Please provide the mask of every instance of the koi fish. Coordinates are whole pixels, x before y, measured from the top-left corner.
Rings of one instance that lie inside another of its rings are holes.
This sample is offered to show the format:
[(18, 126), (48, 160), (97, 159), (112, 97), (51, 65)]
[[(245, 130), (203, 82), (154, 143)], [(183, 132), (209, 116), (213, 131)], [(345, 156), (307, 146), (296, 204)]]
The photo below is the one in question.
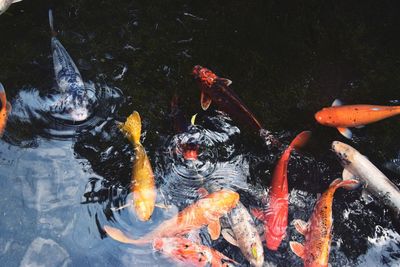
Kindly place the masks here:
[(135, 157), (132, 172), (132, 187), (134, 208), (139, 219), (143, 221), (148, 221), (154, 210), (156, 198), (156, 190), (154, 176), (151, 165), (144, 148), (140, 142), (141, 128), (141, 119), (138, 112), (134, 111), (127, 119), (125, 123), (120, 125), (121, 132), (124, 132), (129, 141), (133, 144), (135, 151)]
[(298, 219), (293, 221), (293, 223), (297, 231), (305, 237), (305, 241), (304, 245), (298, 242), (292, 241), (290, 243), (291, 250), (298, 256), (303, 259), (305, 267), (321, 267), (328, 266), (330, 246), (331, 242), (331, 231), (333, 222), (332, 213), (332, 204), (335, 191), (339, 188), (342, 187), (348, 190), (358, 187), (359, 183), (357, 180), (349, 180), (343, 181), (338, 178), (331, 183), (329, 187), (321, 196), (315, 205), (313, 213), (308, 223)]
[[(334, 141), (332, 144), (332, 149), (336, 154), (344, 168), (343, 173), (343, 179), (357, 179), (363, 183), (365, 191), (369, 193), (391, 208), (395, 214), (397, 218), (400, 216), (400, 192), (398, 187), (394, 184), (375, 166), (367, 158), (352, 147), (338, 141)], [(364, 196), (365, 198), (365, 192), (363, 192)]]
[(295, 149), (299, 149), (307, 142), (311, 135), (311, 131), (303, 131), (295, 137), (295, 138), (286, 149), (275, 167), (271, 184), (271, 190), (269, 196), (269, 207), (264, 212), (257, 209), (252, 209), (255, 216), (264, 222), (266, 246), (271, 250), (277, 250), (286, 234), (286, 230), (288, 223), (288, 191), (287, 170), (291, 152)]
[(255, 116), (236, 94), (233, 91), (229, 86), (231, 85), (232, 81), (228, 79), (219, 77), (210, 70), (199, 65), (196, 65), (193, 70), (194, 77), (198, 82), (201, 92), (201, 106), (203, 110), (207, 110), (213, 101), (218, 107), (218, 108), (239, 120), (261, 133), (271, 142), (278, 143), (277, 139), (268, 131), (262, 127), (260, 122), (256, 118)]
[(2, 84), (0, 82), (0, 99), (1, 103), (0, 116), (0, 136), (1, 138), (3, 134), (5, 129), (8, 117), (8, 115), (11, 111), (11, 106), (9, 102), (7, 101), (6, 96), (5, 90)]
[(246, 258), (252, 266), (258, 267), (262, 267), (264, 263), (264, 253), (261, 239), (259, 235), (253, 219), (243, 204), (239, 201), (238, 205), (227, 215), (228, 219), (231, 229), (223, 229), (221, 233), (226, 240), (233, 245), (239, 247), (241, 251)]
[(196, 202), (190, 205), (170, 219), (165, 221), (151, 232), (139, 239), (135, 240), (127, 236), (119, 230), (110, 226), (104, 226), (104, 229), (111, 238), (123, 243), (141, 245), (152, 242), (154, 239), (158, 238), (180, 236), (187, 234), (191, 231), (199, 229), (207, 224), (207, 228), (212, 240), (215, 240), (219, 237), (221, 229), (220, 220), (219, 222), (220, 217), (226, 214), (236, 206), (239, 200), (239, 194), (233, 191), (225, 189), (222, 190), (214, 192), (200, 199)]
[(51, 44), (55, 77), (60, 91), (65, 94), (59, 106), (66, 106), (69, 114), (74, 121), (82, 121), (88, 118), (89, 114), (89, 99), (83, 80), (79, 71), (69, 54), (56, 36), (57, 35), (54, 29), (54, 21), (51, 8), (49, 11), (49, 20), (50, 28), (52, 33)]
[(325, 108), (319, 111), (315, 114), (315, 118), (319, 123), (323, 125), (332, 127), (336, 127), (341, 134), (350, 140), (352, 137), (352, 133), (347, 127), (354, 127), (358, 128), (362, 127), (367, 124), (375, 122), (400, 114), (400, 106), (388, 106), (366, 105), (342, 105), (340, 100), (336, 99), (333, 103), (331, 107)]
[(186, 266), (195, 266), (201, 267), (205, 266), (218, 267), (227, 267), (232, 265), (228, 263), (237, 263), (220, 252), (209, 247), (195, 243), (187, 239), (179, 237), (173, 237), (169, 238), (158, 238), (154, 239), (153, 244), (153, 248), (159, 251), (163, 254), (171, 258), (179, 263), (183, 263)]
[(0, 0), (0, 15), (4, 13), (11, 5), (12, 4), (22, 1), (23, 0)]

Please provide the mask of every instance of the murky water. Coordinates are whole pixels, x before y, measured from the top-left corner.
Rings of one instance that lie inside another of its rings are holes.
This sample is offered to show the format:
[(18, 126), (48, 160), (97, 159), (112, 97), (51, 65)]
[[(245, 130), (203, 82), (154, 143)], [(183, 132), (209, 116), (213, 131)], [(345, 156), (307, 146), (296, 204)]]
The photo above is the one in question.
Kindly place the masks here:
[[(332, 140), (340, 140), (352, 145), (365, 155), (396, 184), (400, 186), (398, 163), (400, 124), (396, 117), (354, 130), (354, 143), (343, 139), (335, 129), (317, 125), (312, 114), (339, 97), (346, 103), (398, 104), (400, 84), (399, 49), (399, 7), (397, 1), (352, 3), (311, 1), (296, 4), (274, 1), (231, 2), (222, 4), (217, 1), (196, 2), (186, 1), (26, 1), (12, 5), (0, 18), (0, 81), (4, 84), (12, 109), (4, 136), (0, 141), (0, 209), (1, 213), (0, 256), (3, 266), (165, 266), (174, 264), (149, 246), (133, 246), (121, 244), (107, 237), (102, 227), (106, 224), (122, 229), (136, 238), (148, 232), (199, 198), (198, 188), (230, 188), (240, 193), (242, 203), (249, 208), (259, 205), (269, 186), (274, 165), (281, 151), (271, 150), (255, 135), (238, 122), (217, 111), (201, 112), (199, 90), (190, 73), (194, 65), (200, 64), (233, 81), (232, 87), (268, 130), (273, 131), (286, 145), (298, 133), (304, 130), (313, 130), (313, 137), (304, 150), (293, 154), (289, 167), (289, 220), (310, 218), (318, 193), (322, 193), (333, 179), (341, 176), (342, 169), (330, 148)], [(361, 199), (359, 190), (352, 191), (338, 190), (333, 205), (334, 223), (330, 263), (334, 266), (400, 266), (400, 240), (398, 223), (385, 206), (375, 201), (368, 203)], [(130, 207), (117, 210), (131, 200), (130, 179), (134, 149), (117, 127), (116, 122), (123, 121), (134, 109), (140, 112), (143, 122), (142, 143), (146, 149), (154, 170), (158, 192), (157, 202), (169, 208), (157, 207), (150, 221), (145, 223), (139, 221)], [(71, 121), (64, 114), (54, 76), (47, 11), (53, 9), (58, 37), (77, 65), (93, 103), (93, 110), (88, 119), (80, 123)], [(277, 252), (265, 251), (265, 260), (279, 266), (302, 266), (301, 260), (290, 251), (288, 240), (303, 240), (290, 224), (287, 235)], [(205, 230), (200, 232), (202, 241), (239, 262), (241, 266), (249, 266), (240, 251), (221, 238), (212, 242)], [(179, 128), (170, 104), (175, 95), (179, 96), (178, 107), (187, 125), (192, 115), (198, 113), (195, 126)], [(196, 144), (200, 152), (196, 160), (186, 160), (180, 151), (184, 144)]]

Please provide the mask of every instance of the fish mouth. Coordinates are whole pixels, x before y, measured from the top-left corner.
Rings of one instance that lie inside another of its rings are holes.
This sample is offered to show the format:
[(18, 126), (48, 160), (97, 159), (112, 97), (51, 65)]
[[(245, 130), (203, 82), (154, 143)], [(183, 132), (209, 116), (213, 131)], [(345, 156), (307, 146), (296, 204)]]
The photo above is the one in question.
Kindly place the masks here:
[(192, 73), (192, 75), (193, 75), (195, 79), (200, 78), (200, 74), (202, 69), (203, 69), (203, 67), (199, 65), (195, 65), (197, 66), (194, 66)]
[(85, 107), (78, 107), (76, 108), (71, 110), (70, 112), (71, 118), (75, 121), (80, 122), (86, 120), (89, 116), (89, 112), (87, 108)]

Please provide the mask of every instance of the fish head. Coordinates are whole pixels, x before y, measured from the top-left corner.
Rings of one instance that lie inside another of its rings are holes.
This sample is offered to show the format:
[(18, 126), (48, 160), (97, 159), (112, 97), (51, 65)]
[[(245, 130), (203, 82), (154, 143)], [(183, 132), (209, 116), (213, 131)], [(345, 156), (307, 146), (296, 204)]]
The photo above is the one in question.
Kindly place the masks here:
[(77, 122), (86, 120), (89, 116), (89, 110), (85, 107), (76, 107), (78, 108), (71, 109), (70, 112), (71, 117), (74, 121), (78, 121)]
[(323, 109), (317, 112), (316, 112), (314, 116), (317, 122), (322, 125), (333, 126), (334, 122), (332, 118), (332, 116), (331, 112), (329, 108), (323, 108)]
[(354, 148), (344, 143), (338, 141), (334, 141), (333, 143), (332, 141), (332, 150), (335, 152), (343, 167), (345, 167), (351, 164), (354, 160), (355, 153), (357, 152)]
[(210, 88), (215, 82), (218, 77), (217, 75), (210, 70), (199, 65), (196, 65), (193, 69), (192, 73), (195, 79), (198, 80), (203, 87)]

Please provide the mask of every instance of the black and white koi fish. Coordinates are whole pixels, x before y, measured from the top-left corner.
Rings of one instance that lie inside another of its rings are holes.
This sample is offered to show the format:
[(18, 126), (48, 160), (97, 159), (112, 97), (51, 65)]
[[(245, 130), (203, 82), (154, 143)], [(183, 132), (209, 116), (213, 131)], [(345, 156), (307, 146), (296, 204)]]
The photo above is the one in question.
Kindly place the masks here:
[(61, 98), (62, 103), (59, 103), (60, 106), (64, 107), (74, 121), (82, 121), (88, 118), (90, 114), (89, 109), (90, 102), (86, 88), (80, 73), (77, 67), (68, 53), (56, 36), (56, 33), (54, 29), (52, 10), (49, 10), (49, 21), (51, 32), (52, 32), (51, 45), (55, 76), (59, 90), (65, 95)]

